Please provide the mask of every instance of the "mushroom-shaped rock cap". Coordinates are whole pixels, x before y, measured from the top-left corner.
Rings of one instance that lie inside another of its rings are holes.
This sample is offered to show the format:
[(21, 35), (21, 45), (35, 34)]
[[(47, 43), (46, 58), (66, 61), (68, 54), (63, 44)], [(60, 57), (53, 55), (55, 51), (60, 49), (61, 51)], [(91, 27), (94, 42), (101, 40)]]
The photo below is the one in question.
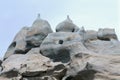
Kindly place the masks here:
[(69, 15), (68, 15), (66, 20), (65, 20), (57, 25), (56, 28), (56, 32), (75, 32), (79, 30), (79, 29), (72, 21), (69, 17)]
[(49, 25), (48, 21), (44, 20), (40, 18), (40, 14), (38, 14), (36, 20), (33, 22), (32, 27), (41, 27), (45, 25), (49, 26), (50, 28), (50, 23)]
[[(29, 37), (29, 34), (34, 34), (42, 33), (46, 34), (51, 33), (53, 32), (49, 23), (47, 23), (49, 22), (40, 18), (40, 14), (38, 14), (37, 19), (33, 22), (32, 27), (29, 29), (28, 34)], [(31, 33), (29, 33), (29, 32), (30, 32)]]
[(27, 44), (29, 44), (28, 48), (29, 46), (36, 47), (40, 46), (40, 45), (44, 39), (48, 34), (53, 32), (48, 22), (47, 21), (40, 18), (40, 14), (39, 13), (37, 18), (33, 23), (32, 28), (31, 26), (27, 33), (26, 40)]

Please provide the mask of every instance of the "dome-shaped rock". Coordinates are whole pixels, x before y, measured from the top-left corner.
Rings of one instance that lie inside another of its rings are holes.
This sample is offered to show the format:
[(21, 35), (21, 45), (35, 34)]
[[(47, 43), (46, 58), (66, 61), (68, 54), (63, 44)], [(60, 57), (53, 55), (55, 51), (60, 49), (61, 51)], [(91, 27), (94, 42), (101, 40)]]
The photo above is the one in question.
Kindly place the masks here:
[(35, 46), (35, 47), (40, 45), (41, 43), (48, 34), (53, 32), (51, 28), (49, 23), (47, 23), (49, 22), (40, 18), (40, 14), (39, 13), (37, 19), (33, 22), (32, 26), (27, 33), (27, 35), (26, 39), (27, 43), (31, 46)]
[(72, 21), (69, 17), (68, 15), (67, 18), (67, 19), (60, 23), (56, 26), (56, 32), (75, 32), (79, 30), (79, 29)]

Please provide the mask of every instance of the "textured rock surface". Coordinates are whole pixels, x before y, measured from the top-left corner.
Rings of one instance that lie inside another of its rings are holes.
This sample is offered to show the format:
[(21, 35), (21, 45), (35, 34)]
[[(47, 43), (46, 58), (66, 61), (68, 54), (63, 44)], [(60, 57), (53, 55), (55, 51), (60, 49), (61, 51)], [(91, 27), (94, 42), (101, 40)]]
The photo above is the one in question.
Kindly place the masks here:
[[(20, 74), (21, 75), (24, 76), (20, 78), (23, 79), (29, 79), (27, 80), (31, 79), (38, 78), (37, 80), (38, 80), (45, 76), (51, 76), (51, 78), (53, 77), (57, 77), (55, 78), (60, 77), (60, 79), (63, 75), (63, 72), (65, 75), (66, 70), (64, 65), (62, 63), (58, 62), (54, 63), (52, 61), (51, 62), (49, 58), (45, 57), (40, 54), (39, 53), (38, 51), (40, 50), (36, 48), (31, 50), (26, 54), (25, 55), (21, 54), (15, 54), (6, 59), (2, 64), (3, 68), (2, 73), (1, 71), (1, 75), (6, 75), (6, 77), (9, 78), (7, 75), (10, 75), (10, 77), (19, 77)], [(13, 75), (13, 71), (12, 73), (13, 70), (16, 75)], [(17, 75), (18, 73), (19, 75)]]
[(47, 36), (43, 42), (40, 47), (40, 50), (41, 54), (52, 59), (54, 61), (61, 61), (65, 63), (70, 61), (70, 59), (72, 56), (73, 55), (81, 51), (87, 51), (87, 50), (81, 42), (81, 38), (79, 34), (75, 33), (67, 32), (58, 32), (56, 33), (52, 33)]
[(25, 27), (19, 32), (18, 33), (13, 40), (12, 44), (9, 47), (5, 55), (3, 60), (0, 60), (0, 80), (120, 80), (120, 43), (118, 40), (114, 29), (110, 29), (106, 28), (104, 29), (100, 29), (97, 31), (89, 30), (85, 30), (83, 26), (81, 29), (80, 29), (74, 25), (70, 19), (69, 18), (62, 23), (59, 24), (56, 28), (56, 32), (52, 33), (52, 31), (48, 22), (39, 18), (39, 14), (38, 17), (33, 23), (32, 27)]
[(23, 27), (17, 34), (14, 39), (10, 46), (8, 48), (7, 52), (5, 54), (4, 59), (15, 53), (22, 53), (22, 54), (26, 52), (27, 51), (26, 47), (26, 43), (25, 38), (26, 40), (27, 31), (30, 29), (27, 27)]
[(26, 27), (22, 28), (20, 32), (18, 32), (13, 41), (9, 47), (4, 57), (4, 59), (5, 59), (14, 54), (23, 54), (27, 53), (30, 49), (35, 47), (39, 47), (42, 42), (44, 39), (48, 34), (53, 32), (51, 28), (49, 23), (45, 20), (42, 20), (40, 17), (40, 15), (38, 15), (37, 19), (34, 21), (31, 27)]
[(49, 23), (45, 20), (43, 20), (39, 17), (41, 16), (39, 14), (38, 17), (33, 23), (32, 26), (27, 33), (26, 40), (26, 41), (28, 45), (26, 46), (30, 47), (28, 46), (35, 47), (39, 47), (42, 42), (44, 39), (48, 34), (53, 32), (51, 28)]
[(79, 29), (72, 21), (69, 17), (68, 15), (67, 18), (67, 19), (57, 25), (56, 30), (56, 32), (75, 32), (79, 30)]
[(102, 40), (106, 40), (115, 39), (117, 40), (117, 35), (116, 37), (115, 30), (113, 29), (106, 28), (104, 29), (99, 29), (98, 34), (98, 38)]

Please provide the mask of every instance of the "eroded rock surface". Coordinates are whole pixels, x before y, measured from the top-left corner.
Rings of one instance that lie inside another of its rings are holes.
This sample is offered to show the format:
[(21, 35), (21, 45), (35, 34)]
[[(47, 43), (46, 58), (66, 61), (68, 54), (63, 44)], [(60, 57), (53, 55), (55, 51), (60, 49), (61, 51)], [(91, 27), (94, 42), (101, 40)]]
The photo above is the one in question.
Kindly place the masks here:
[(83, 26), (80, 30), (75, 24), (73, 24), (71, 19), (69, 17), (64, 21), (57, 26), (56, 28), (56, 32), (53, 33), (51, 29), (50, 25), (46, 20), (42, 20), (38, 14), (38, 18), (34, 21), (32, 26), (30, 27), (25, 27), (20, 30), (17, 34), (13, 40), (6, 53), (3, 60), (0, 60), (0, 80), (120, 80), (120, 43), (116, 36), (115, 31), (114, 29), (104, 28), (106, 29), (99, 29), (98, 31), (90, 30), (85, 30)]
[(60, 61), (64, 63), (69, 62), (72, 56), (73, 55), (77, 53), (78, 52), (83, 51), (87, 51), (87, 50), (83, 44), (81, 43), (81, 39), (80, 35), (76, 33), (66, 32), (59, 32), (55, 33), (52, 33), (48, 35), (42, 43), (40, 47), (40, 50), (41, 54), (45, 56), (50, 58), (51, 59), (56, 62), (56, 61)]
[(38, 15), (37, 19), (34, 21), (31, 27), (25, 27), (20, 30), (15, 37), (13, 41), (9, 47), (6, 53), (5, 54), (4, 59), (5, 59), (14, 54), (25, 54), (32, 48), (38, 47), (40, 46), (42, 42), (48, 34), (53, 32), (51, 28), (49, 23), (47, 21), (40, 18), (40, 15)]
[(80, 28), (76, 26), (69, 17), (68, 15), (67, 18), (67, 19), (60, 23), (56, 26), (56, 32), (77, 32), (79, 29)]

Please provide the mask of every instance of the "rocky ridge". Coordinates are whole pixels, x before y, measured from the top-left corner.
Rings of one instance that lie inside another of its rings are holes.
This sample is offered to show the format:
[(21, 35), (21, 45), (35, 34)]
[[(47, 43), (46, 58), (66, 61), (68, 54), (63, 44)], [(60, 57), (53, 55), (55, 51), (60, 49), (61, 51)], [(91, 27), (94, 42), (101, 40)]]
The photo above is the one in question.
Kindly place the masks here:
[(84, 27), (79, 28), (79, 27), (74, 24), (71, 19), (67, 15), (67, 19), (60, 23), (56, 26), (56, 32), (53, 32), (50, 25), (47, 21), (40, 18), (40, 15), (38, 15), (37, 19), (34, 21), (31, 27), (24, 27), (18, 32), (5, 54), (4, 59), (0, 61), (0, 80), (120, 80), (120, 43), (115, 33), (114, 29), (107, 28), (97, 30), (99, 31), (89, 30), (85, 30)]

